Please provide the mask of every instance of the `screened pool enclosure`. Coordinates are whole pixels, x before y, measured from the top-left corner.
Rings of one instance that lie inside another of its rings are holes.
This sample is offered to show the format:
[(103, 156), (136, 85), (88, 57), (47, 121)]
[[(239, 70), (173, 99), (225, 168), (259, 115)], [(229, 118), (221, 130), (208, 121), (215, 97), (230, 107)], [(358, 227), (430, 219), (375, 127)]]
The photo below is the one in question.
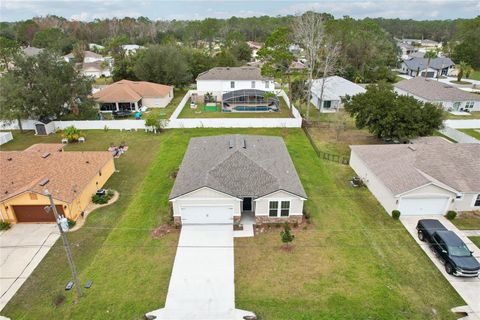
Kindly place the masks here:
[(242, 89), (228, 92), (222, 95), (222, 112), (279, 112), (279, 101), (278, 97), (269, 92), (253, 89)]

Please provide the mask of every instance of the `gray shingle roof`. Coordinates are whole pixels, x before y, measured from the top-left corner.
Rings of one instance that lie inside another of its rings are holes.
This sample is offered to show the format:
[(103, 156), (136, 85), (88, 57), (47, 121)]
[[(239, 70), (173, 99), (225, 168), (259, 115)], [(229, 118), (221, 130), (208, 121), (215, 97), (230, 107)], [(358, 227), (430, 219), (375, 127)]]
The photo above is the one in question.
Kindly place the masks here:
[[(203, 187), (208, 187), (236, 197), (260, 197), (279, 190), (284, 190), (304, 198), (307, 197), (282, 138), (269, 136), (243, 135), (222, 135), (218, 136), (193, 138), (190, 141), (179, 171), (173, 188), (170, 195), (170, 200)], [(244, 149), (244, 140), (247, 144)], [(232, 140), (232, 148), (229, 147)]]
[[(423, 70), (427, 68), (428, 63), (428, 59), (424, 58), (414, 57), (414, 58), (403, 60), (407, 67), (411, 70), (417, 71), (418, 69)], [(437, 57), (439, 58), (435, 58), (431, 59), (430, 64), (430, 68), (438, 70), (449, 67), (454, 65), (453, 61), (449, 58), (441, 57)]]
[(451, 85), (432, 79), (426, 79), (423, 77), (416, 77), (414, 78), (401, 81), (393, 85), (397, 88), (415, 95), (426, 99), (430, 101), (480, 101), (480, 95), (478, 95), (461, 90)]
[(405, 144), (393, 145), (365, 145), (349, 146), (365, 164), (383, 183), (394, 194), (400, 194), (432, 182), (446, 185), (460, 192), (480, 192), (480, 144), (429, 143), (419, 143), (412, 145)]
[(274, 78), (266, 77), (261, 75), (261, 69), (254, 67), (216, 67), (209, 70), (198, 75), (197, 80), (264, 80), (271, 80)]

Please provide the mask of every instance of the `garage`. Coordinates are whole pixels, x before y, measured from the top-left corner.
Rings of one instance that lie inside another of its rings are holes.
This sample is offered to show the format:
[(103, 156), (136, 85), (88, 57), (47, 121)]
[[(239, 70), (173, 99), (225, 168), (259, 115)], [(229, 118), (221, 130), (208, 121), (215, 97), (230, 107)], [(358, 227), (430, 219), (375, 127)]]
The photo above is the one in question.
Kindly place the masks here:
[[(55, 218), (53, 212), (49, 212), (47, 213), (44, 209), (45, 205), (17, 205), (12, 207), (13, 209), (18, 223), (35, 222), (55, 222)], [(58, 214), (64, 214), (63, 209), (61, 205), (56, 206)]]
[[(426, 77), (429, 78), (434, 78), (435, 74), (435, 72), (433, 71), (430, 71), (426, 72)], [(424, 71), (422, 72), (421, 73), (421, 77), (425, 77), (425, 71)]]
[(220, 205), (216, 206), (212, 205), (205, 206), (201, 205), (192, 205), (190, 206), (181, 206), (180, 210), (181, 214), (181, 218), (182, 224), (233, 224), (233, 206), (229, 205)]
[(398, 209), (402, 215), (442, 215), (446, 213), (449, 201), (449, 197), (423, 197), (419, 198), (417, 197), (413, 198), (403, 197), (400, 200), (399, 208)]

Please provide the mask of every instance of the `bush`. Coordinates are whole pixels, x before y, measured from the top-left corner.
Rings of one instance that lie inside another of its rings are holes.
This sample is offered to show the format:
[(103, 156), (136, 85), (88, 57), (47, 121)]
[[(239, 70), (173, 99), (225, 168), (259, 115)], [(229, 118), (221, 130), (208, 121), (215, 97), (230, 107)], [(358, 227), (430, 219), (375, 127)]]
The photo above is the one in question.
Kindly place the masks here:
[(1, 221), (0, 224), (0, 230), (7, 230), (11, 228), (11, 223), (7, 221)]
[(457, 212), (452, 210), (450, 210), (446, 213), (445, 217), (449, 220), (452, 220), (456, 218), (457, 214)]
[(94, 194), (92, 197), (92, 202), (96, 204), (106, 204), (112, 198), (114, 194), (113, 190), (108, 190), (105, 195), (100, 195)]
[(79, 130), (73, 126), (71, 126), (64, 129), (61, 136), (64, 138), (65, 138), (70, 142), (76, 142), (82, 136), (84, 136), (84, 134)]
[(294, 239), (295, 237), (292, 233), (291, 235), (290, 227), (288, 223), (285, 223), (284, 226), (284, 230), (280, 233), (282, 242), (286, 245), (288, 246)]
[(70, 219), (66, 219), (68, 220), (68, 224), (70, 230), (72, 228), (76, 225), (76, 221)]
[(401, 212), (398, 210), (393, 210), (392, 213), (392, 217), (397, 220), (400, 218)]

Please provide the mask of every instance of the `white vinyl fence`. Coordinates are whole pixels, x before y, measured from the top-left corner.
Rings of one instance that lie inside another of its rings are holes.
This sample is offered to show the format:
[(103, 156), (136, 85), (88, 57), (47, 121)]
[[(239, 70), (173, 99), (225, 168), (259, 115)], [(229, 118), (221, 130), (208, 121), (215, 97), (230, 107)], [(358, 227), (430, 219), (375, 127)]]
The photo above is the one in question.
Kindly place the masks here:
[(468, 119), (464, 120), (445, 120), (444, 123), (445, 127), (449, 127), (457, 129), (459, 129), (480, 128), (480, 119)]

